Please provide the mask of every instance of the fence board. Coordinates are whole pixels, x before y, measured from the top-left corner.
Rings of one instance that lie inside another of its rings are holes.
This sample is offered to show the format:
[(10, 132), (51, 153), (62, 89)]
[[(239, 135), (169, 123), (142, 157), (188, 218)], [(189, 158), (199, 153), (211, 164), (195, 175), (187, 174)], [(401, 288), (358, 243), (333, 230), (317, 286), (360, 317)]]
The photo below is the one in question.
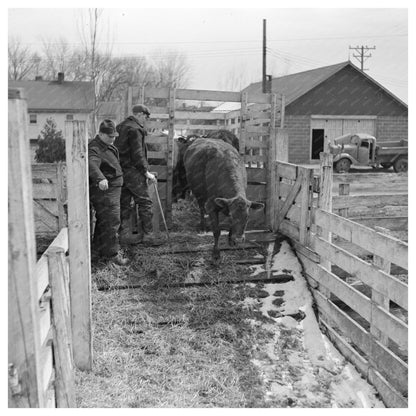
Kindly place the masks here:
[(371, 229), (347, 219), (341, 217), (335, 214), (330, 213), (317, 209), (315, 212), (315, 221), (316, 225), (333, 232), (346, 240), (363, 248), (398, 265), (408, 270), (408, 245), (401, 241), (392, 237), (386, 236)]
[(295, 180), (297, 179), (298, 171), (298, 166), (293, 164), (287, 163), (277, 162), (277, 175), (284, 178), (291, 180)]
[[(319, 265), (310, 265), (309, 270), (306, 272), (321, 285), (332, 293), (360, 315), (367, 321), (375, 326), (382, 332), (387, 335), (401, 347), (407, 350), (408, 340), (407, 336), (408, 328), (406, 324), (388, 312), (371, 302), (369, 298), (345, 282), (333, 273), (325, 269)], [(322, 258), (322, 253), (318, 253)]]
[(387, 376), (391, 377), (392, 382), (396, 384), (404, 395), (407, 391), (408, 365), (393, 353), (376, 341), (372, 339), (369, 333), (332, 302), (326, 298), (317, 290), (312, 289), (314, 296), (320, 310), (323, 314), (327, 322), (333, 322), (337, 328), (359, 348), (363, 352), (367, 355), (373, 355), (373, 363), (378, 367), (376, 368)]
[(206, 90), (179, 89), (178, 89), (176, 91), (176, 98), (180, 100), (186, 100), (209, 101), (213, 101), (236, 102), (240, 102), (241, 97), (241, 93), (239, 92), (218, 91)]
[(381, 270), (371, 264), (366, 262), (358, 257), (339, 247), (324, 240), (317, 236), (312, 237), (312, 245), (316, 252), (350, 274), (354, 276), (365, 284), (373, 288), (395, 302), (397, 304), (408, 311), (408, 289), (407, 285), (396, 278)]
[(33, 183), (33, 195), (35, 195), (36, 199), (55, 199), (56, 195), (55, 184), (51, 183)]
[(378, 207), (387, 205), (394, 206), (408, 206), (408, 194), (396, 194), (392, 195), (378, 194), (372, 194), (370, 195), (359, 195), (337, 196), (333, 196), (333, 209), (342, 209), (346, 207), (349, 209), (359, 207)]
[[(44, 407), (44, 401), (40, 350), (38, 301), (34, 266), (36, 262), (36, 248), (34, 230), (32, 183), (28, 134), (28, 113), (26, 100), (22, 90), (9, 90), (8, 109), (8, 246), (8, 352), (9, 378), (9, 407)], [(13, 388), (21, 386), (21, 394), (13, 394)]]
[(56, 182), (56, 169), (55, 164), (45, 163), (33, 163), (35, 164), (31, 164), (32, 178), (33, 179), (51, 179)]
[(67, 169), (68, 197), (68, 212), (70, 261), (72, 325), (74, 363), (80, 369), (89, 371), (92, 367), (91, 296), (90, 239), (90, 233), (88, 185), (87, 152), (87, 140), (85, 126), (85, 122), (72, 121), (72, 134), (68, 134), (66, 138)]

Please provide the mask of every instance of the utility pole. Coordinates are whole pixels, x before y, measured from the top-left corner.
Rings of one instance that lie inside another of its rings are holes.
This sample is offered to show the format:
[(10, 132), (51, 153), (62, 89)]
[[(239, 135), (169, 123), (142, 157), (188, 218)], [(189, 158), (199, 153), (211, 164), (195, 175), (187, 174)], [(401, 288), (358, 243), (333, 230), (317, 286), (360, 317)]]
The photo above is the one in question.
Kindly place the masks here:
[(371, 57), (371, 53), (366, 55), (365, 53), (369, 50), (375, 50), (376, 48), (375, 46), (371, 47), (361, 45), (361, 47), (359, 46), (353, 47), (349, 46), (350, 51), (351, 50), (355, 50), (358, 54), (359, 55), (353, 54), (353, 57), (357, 59), (360, 63), (361, 69), (362, 72), (366, 71), (369, 69), (364, 69), (364, 64), (365, 60)]
[(263, 57), (262, 76), (262, 89), (263, 93), (267, 93), (267, 86), (266, 88), (267, 83), (266, 68), (266, 19), (263, 19)]

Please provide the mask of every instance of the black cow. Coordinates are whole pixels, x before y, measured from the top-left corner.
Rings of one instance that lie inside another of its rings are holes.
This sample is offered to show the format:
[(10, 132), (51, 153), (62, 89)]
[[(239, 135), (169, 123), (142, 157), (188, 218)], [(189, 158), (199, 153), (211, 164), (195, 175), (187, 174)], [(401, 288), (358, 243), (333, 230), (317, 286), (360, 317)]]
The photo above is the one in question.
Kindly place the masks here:
[(186, 173), (184, 163), (184, 155), (188, 147), (198, 138), (209, 138), (221, 140), (232, 145), (235, 149), (239, 150), (239, 139), (231, 132), (224, 129), (212, 131), (204, 136), (192, 135), (185, 137), (181, 136), (177, 140), (175, 148), (175, 155), (176, 163), (174, 163), (173, 179), (172, 194), (172, 198), (175, 203), (179, 199), (184, 199), (189, 188), (186, 177)]
[(228, 239), (231, 246), (244, 240), (244, 234), (248, 219), (250, 209), (262, 209), (264, 204), (250, 201), (246, 198), (247, 176), (244, 162), (238, 151), (231, 145), (221, 140), (201, 138), (192, 142), (188, 147), (184, 155), (184, 164), (188, 185), (198, 202), (201, 215), (201, 228), (205, 228), (205, 211), (209, 216), (214, 237), (214, 246), (213, 253), (215, 260), (220, 257), (218, 243), (220, 234), (219, 217), (220, 212), (231, 218), (231, 225)]

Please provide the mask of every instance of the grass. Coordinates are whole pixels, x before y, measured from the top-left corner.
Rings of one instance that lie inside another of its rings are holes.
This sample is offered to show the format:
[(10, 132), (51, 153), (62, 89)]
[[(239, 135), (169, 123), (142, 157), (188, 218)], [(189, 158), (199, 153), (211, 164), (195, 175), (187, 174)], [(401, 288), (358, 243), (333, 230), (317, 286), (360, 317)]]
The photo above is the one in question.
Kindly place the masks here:
[[(209, 248), (209, 251), (172, 254), (169, 246), (129, 249), (127, 254), (133, 260), (129, 266), (122, 267), (103, 264), (93, 268), (93, 286), (92, 293), (94, 362), (92, 372), (76, 372), (77, 403), (78, 407), (132, 407), (136, 408), (197, 407), (265, 407), (262, 381), (257, 369), (251, 361), (254, 353), (253, 345), (273, 336), (259, 326), (254, 327), (247, 322), (256, 311), (243, 308), (242, 300), (248, 296), (256, 296), (256, 290), (245, 284), (225, 284), (224, 280), (237, 279), (249, 274), (248, 266), (236, 264), (235, 260), (260, 253), (262, 249), (223, 252), (221, 263), (213, 263), (211, 255), (212, 235), (199, 235), (191, 230), (190, 217), (194, 229), (199, 220), (199, 215), (191, 217), (195, 207), (181, 203), (175, 213), (176, 232), (171, 233), (172, 247), (193, 248)], [(198, 272), (199, 286), (181, 287), (191, 275)], [(133, 284), (135, 289), (120, 290), (116, 288)]]

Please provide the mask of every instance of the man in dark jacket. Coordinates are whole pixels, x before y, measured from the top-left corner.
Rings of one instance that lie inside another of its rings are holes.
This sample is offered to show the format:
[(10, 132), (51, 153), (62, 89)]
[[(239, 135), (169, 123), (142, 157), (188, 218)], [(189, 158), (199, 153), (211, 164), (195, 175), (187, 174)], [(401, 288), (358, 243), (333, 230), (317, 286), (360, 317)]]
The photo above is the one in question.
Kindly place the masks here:
[[(116, 127), (119, 134), (114, 143), (119, 152), (120, 158), (120, 163), (123, 171), (124, 183), (121, 194), (121, 217), (120, 240), (121, 244), (137, 244), (141, 242), (148, 245), (157, 245), (162, 242), (154, 237), (152, 223), (152, 200), (149, 194), (148, 182), (152, 183), (156, 183), (156, 178), (149, 170), (147, 158), (147, 150), (145, 140), (147, 133), (145, 127), (146, 121), (150, 115), (149, 109), (144, 105), (135, 105), (132, 110), (133, 115), (128, 117)], [(142, 232), (142, 237), (131, 235), (128, 227), (130, 215), (130, 205), (132, 197), (138, 206), (138, 211), (141, 222)]]
[(113, 144), (115, 138), (118, 134), (116, 130), (115, 125), (111, 120), (104, 120), (100, 125), (98, 135), (88, 144), (89, 178), (89, 188), (90, 202), (94, 208), (96, 219), (93, 241), (92, 242), (92, 258), (103, 257), (119, 265), (126, 265), (129, 261), (121, 254), (118, 236), (118, 231), (120, 224), (120, 199), (123, 182), (122, 170), (119, 161), (118, 151)]

